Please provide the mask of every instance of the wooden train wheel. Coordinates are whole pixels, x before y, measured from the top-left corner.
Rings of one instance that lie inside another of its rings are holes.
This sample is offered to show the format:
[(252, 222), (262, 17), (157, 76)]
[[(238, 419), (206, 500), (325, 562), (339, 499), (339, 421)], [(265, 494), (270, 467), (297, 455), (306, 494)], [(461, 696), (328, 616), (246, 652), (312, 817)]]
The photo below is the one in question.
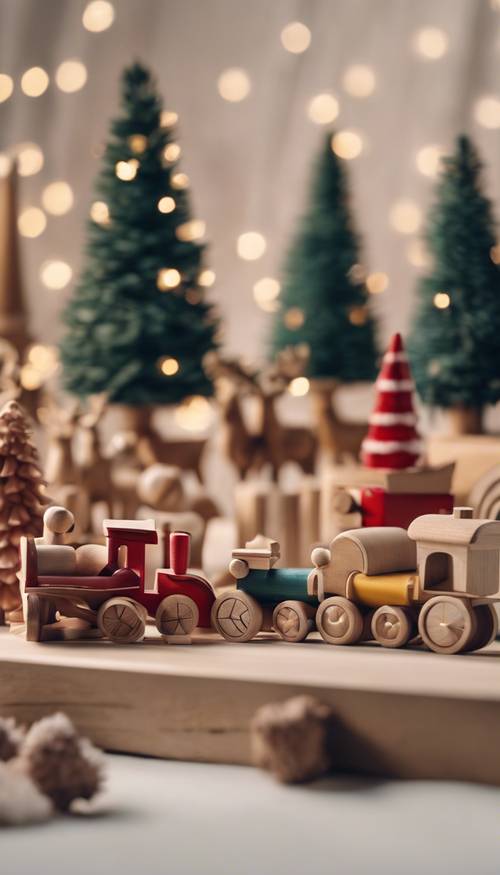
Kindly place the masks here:
[(344, 597), (336, 596), (324, 600), (320, 605), (316, 614), (316, 623), (318, 630), (325, 641), (331, 644), (344, 645), (357, 643), (362, 637), (364, 625), (363, 617), (357, 605)]
[(211, 614), (212, 625), (220, 635), (228, 641), (237, 642), (246, 642), (252, 639), (263, 627), (263, 611), (261, 606), (254, 598), (243, 591), (238, 590), (221, 594), (214, 603)]
[(464, 650), (476, 634), (477, 626), (477, 618), (470, 606), (465, 600), (456, 597), (443, 595), (434, 597), (424, 604), (419, 616), (418, 625), (419, 632), (424, 642), (428, 648), (437, 653), (443, 653), (454, 654)]
[(311, 606), (299, 601), (291, 600), (286, 600), (277, 605), (273, 613), (272, 624), (275, 630), (283, 640), (291, 642), (302, 642), (314, 628), (314, 610)]
[(488, 604), (478, 605), (472, 609), (477, 621), (477, 628), (475, 633), (468, 642), (464, 649), (467, 652), (481, 649), (489, 645), (495, 638), (498, 632), (498, 617), (493, 606)]
[(371, 627), (374, 639), (384, 647), (393, 648), (404, 647), (408, 642), (412, 633), (412, 622), (407, 612), (401, 607), (385, 605), (377, 609), (374, 614), (372, 620)]
[(199, 621), (199, 612), (198, 607), (192, 598), (182, 594), (173, 594), (163, 599), (158, 608), (156, 614), (156, 626), (164, 638), (169, 641), (176, 639), (190, 641), (189, 636), (197, 626)]
[(108, 638), (115, 643), (124, 644), (135, 643), (142, 640), (145, 633), (146, 624), (143, 607), (131, 599), (117, 596), (108, 600), (102, 604), (97, 613), (97, 624), (104, 637)]

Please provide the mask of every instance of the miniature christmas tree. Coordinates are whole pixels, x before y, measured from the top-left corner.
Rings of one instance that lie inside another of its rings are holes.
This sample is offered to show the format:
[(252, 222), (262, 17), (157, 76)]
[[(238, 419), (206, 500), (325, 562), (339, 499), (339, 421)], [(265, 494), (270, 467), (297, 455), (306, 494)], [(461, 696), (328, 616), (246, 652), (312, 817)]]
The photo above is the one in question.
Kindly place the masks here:
[(201, 223), (191, 220), (185, 174), (178, 172), (177, 161), (180, 151), (171, 127), (162, 126), (161, 102), (149, 72), (137, 63), (124, 71), (122, 82), (122, 115), (112, 123), (110, 140), (106, 149), (102, 171), (96, 186), (99, 199), (93, 206), (88, 231), (87, 261), (76, 291), (63, 316), (69, 329), (61, 345), (65, 387), (80, 398), (105, 391), (111, 400), (133, 406), (176, 403), (191, 395), (211, 395), (213, 385), (202, 369), (203, 354), (215, 347), (216, 326), (213, 312), (203, 296), (208, 274), (202, 271), (204, 247), (198, 241)]
[(9, 401), (0, 412), (0, 613), (11, 611), (19, 606), (20, 599), (17, 575), (19, 568), (19, 543), (23, 535), (37, 536), (42, 534), (43, 525), (42, 520), (44, 505), (49, 502), (43, 491), (44, 483), (37, 451), (33, 441), (26, 414), (16, 401)]
[(422, 445), (416, 427), (416, 416), (413, 405), (414, 385), (406, 354), (404, 350), (401, 335), (397, 333), (392, 338), (387, 351), (384, 356), (381, 370), (376, 384), (377, 394), (374, 409), (370, 417), (368, 433), (363, 441), (361, 451), (361, 460), (366, 467), (390, 469), (394, 470), (414, 467), (422, 453)]
[(282, 296), (282, 305), (275, 322), (273, 342), (275, 351), (305, 342), (310, 348), (309, 374), (316, 378), (334, 378), (342, 383), (375, 378), (376, 347), (374, 322), (369, 310), (364, 274), (359, 262), (359, 242), (350, 217), (347, 181), (344, 166), (331, 149), (331, 134), (328, 134), (314, 171), (309, 206), (290, 252), (286, 268)]
[(498, 353), (498, 340), (500, 333), (500, 273), (491, 203), (482, 192), (480, 176), (481, 164), (474, 146), (466, 136), (457, 139), (455, 153), (444, 161), (444, 167), (438, 187), (436, 203), (431, 213), (427, 235), (428, 248), (433, 258), (433, 270), (422, 280), (419, 291), (419, 303), (408, 348), (418, 391), (426, 404), (448, 409), (455, 424), (455, 431), (474, 433), (482, 431), (482, 416), (484, 405), (500, 400), (500, 357)]

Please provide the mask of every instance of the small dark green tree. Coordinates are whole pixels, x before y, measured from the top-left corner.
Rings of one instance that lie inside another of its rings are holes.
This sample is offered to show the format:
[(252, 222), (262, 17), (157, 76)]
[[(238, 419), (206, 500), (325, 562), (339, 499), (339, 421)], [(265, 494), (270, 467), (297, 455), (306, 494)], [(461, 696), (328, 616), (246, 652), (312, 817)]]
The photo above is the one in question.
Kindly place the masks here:
[(332, 378), (344, 382), (373, 379), (376, 374), (376, 354), (375, 325), (368, 306), (368, 295), (359, 258), (359, 240), (353, 229), (349, 208), (347, 177), (343, 165), (331, 148), (332, 136), (329, 132), (314, 169), (309, 206), (290, 250), (285, 268), (281, 307), (274, 323), (273, 347), (276, 352), (290, 345), (307, 344), (310, 350), (309, 373), (314, 378)]
[(500, 270), (497, 264), (496, 235), (491, 203), (482, 192), (480, 176), (482, 166), (475, 147), (465, 135), (457, 139), (454, 154), (444, 160), (435, 203), (430, 215), (427, 233), (427, 244), (433, 263), (431, 271), (420, 283), (418, 307), (408, 345), (412, 368), (418, 390), (424, 402), (449, 410), (455, 431), (473, 433), (482, 431), (482, 414), (484, 405), (500, 400)]
[(106, 391), (112, 401), (135, 406), (175, 403), (191, 395), (211, 395), (213, 386), (202, 367), (203, 354), (215, 347), (216, 322), (211, 308), (204, 298), (202, 270), (203, 249), (190, 216), (185, 175), (177, 173), (178, 148), (171, 129), (161, 125), (161, 101), (149, 72), (137, 63), (125, 70), (122, 80), (122, 115), (113, 122), (102, 169), (95, 188), (100, 199), (93, 207), (88, 227), (87, 259), (81, 278), (63, 316), (68, 329), (61, 346), (65, 388), (81, 397)]

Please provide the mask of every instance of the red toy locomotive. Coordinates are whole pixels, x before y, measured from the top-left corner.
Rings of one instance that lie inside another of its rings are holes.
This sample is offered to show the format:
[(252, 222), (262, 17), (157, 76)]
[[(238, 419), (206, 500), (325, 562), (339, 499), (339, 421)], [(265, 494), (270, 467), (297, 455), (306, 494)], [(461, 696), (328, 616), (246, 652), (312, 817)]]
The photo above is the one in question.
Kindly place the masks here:
[(47, 546), (26, 538), (21, 541), (21, 586), (23, 593), (27, 640), (38, 641), (72, 637), (102, 636), (116, 643), (131, 643), (142, 640), (148, 619), (153, 619), (163, 637), (171, 643), (190, 643), (190, 634), (196, 627), (210, 628), (210, 616), (215, 597), (212, 587), (207, 580), (188, 571), (190, 535), (184, 532), (170, 533), (170, 556), (172, 568), (157, 568), (152, 587), (147, 587), (145, 579), (145, 551), (147, 545), (159, 543), (154, 521), (108, 520), (103, 524), (108, 546), (91, 545), (94, 561), (102, 555), (102, 567), (93, 574), (84, 574), (85, 562), (80, 562), (79, 551), (88, 549), (59, 544)]

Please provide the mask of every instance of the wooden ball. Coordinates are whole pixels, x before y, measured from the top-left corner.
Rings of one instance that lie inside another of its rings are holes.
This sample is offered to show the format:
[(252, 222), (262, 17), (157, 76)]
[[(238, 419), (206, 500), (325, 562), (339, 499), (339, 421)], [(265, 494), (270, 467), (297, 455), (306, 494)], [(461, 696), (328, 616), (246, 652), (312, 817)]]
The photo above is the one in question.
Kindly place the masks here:
[(329, 564), (331, 560), (331, 553), (329, 549), (321, 547), (317, 547), (312, 550), (311, 557), (311, 561), (315, 567), (321, 567)]
[(70, 531), (73, 527), (75, 523), (74, 515), (67, 509), (61, 506), (51, 506), (45, 511), (43, 519), (44, 527), (49, 531), (56, 534), (62, 534)]

